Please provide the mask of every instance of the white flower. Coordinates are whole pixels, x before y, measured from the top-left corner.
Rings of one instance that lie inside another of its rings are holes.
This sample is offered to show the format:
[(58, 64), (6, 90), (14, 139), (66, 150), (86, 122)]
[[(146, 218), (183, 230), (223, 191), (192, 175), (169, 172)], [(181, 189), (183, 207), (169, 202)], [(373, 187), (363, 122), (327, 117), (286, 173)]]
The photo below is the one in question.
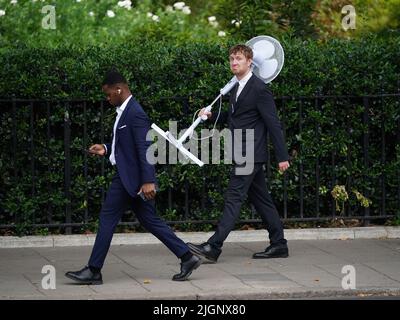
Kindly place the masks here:
[(6, 10), (0, 10), (0, 16), (4, 16), (6, 12), (4, 11)]
[(118, 6), (125, 8), (129, 10), (131, 10), (132, 3), (131, 0), (123, 0), (125, 1), (120, 1), (118, 2)]
[(11, 4), (15, 5), (16, 4), (19, 2), (16, 0), (11, 0), (10, 3)]
[(115, 13), (111, 10), (107, 10), (107, 13), (106, 13), (108, 17), (112, 18), (115, 17)]
[(147, 13), (147, 17), (151, 18), (153, 15), (153, 13), (149, 12)]
[(218, 36), (223, 37), (227, 36), (225, 35), (227, 34), (223, 31), (219, 31), (218, 34)]
[(94, 16), (94, 12), (92, 11), (90, 11), (89, 14), (89, 16), (93, 17)]
[(208, 16), (208, 20), (211, 26), (215, 28), (218, 27), (219, 23), (216, 21), (216, 17), (214, 16), (210, 16), (209, 18)]
[(80, 0), (76, 0), (77, 3), (78, 1), (78, 3), (82, 1)]
[(237, 27), (239, 27), (241, 25), (242, 21), (240, 20), (233, 20), (232, 19), (231, 24), (233, 24)]
[(189, 6), (185, 6), (182, 8), (182, 12), (185, 14), (189, 15), (191, 12), (190, 7)]
[(182, 10), (185, 5), (185, 3), (183, 2), (178, 2), (174, 3), (173, 7), (177, 10)]
[(159, 18), (157, 15), (153, 15), (152, 18), (153, 21), (158, 22), (159, 22), (160, 19)]
[(217, 21), (213, 21), (209, 23), (213, 26), (211, 27), (214, 27), (215, 28), (219, 26), (219, 23)]
[(165, 12), (173, 12), (173, 7), (171, 5), (167, 5), (165, 10), (167, 11)]

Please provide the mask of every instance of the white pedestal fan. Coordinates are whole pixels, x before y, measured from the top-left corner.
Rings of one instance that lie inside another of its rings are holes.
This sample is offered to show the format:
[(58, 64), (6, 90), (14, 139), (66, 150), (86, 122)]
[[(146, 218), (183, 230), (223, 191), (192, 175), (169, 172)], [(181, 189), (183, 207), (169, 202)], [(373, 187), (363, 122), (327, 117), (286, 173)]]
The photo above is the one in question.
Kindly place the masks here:
[[(283, 67), (284, 61), (284, 52), (282, 47), (278, 41), (272, 37), (263, 35), (263, 36), (254, 37), (245, 44), (253, 49), (253, 57), (252, 72), (267, 84), (277, 77)], [(190, 135), (191, 136), (193, 132), (200, 122), (207, 120), (207, 116), (203, 115), (198, 117), (179, 139), (176, 139), (169, 131), (164, 131), (154, 123), (151, 126), (156, 132), (174, 146), (187, 158), (188, 158), (201, 167), (205, 164), (182, 145)], [(230, 91), (238, 81), (235, 75), (220, 91), (220, 93), (211, 104), (206, 107), (206, 111), (211, 111), (212, 107), (216, 102)]]

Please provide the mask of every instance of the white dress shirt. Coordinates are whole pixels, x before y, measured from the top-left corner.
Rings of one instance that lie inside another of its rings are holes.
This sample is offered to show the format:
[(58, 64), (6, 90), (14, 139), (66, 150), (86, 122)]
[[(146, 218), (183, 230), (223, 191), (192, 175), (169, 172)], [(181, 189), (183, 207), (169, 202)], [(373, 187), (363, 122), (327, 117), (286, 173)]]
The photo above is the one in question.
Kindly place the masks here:
[(112, 165), (114, 165), (116, 164), (115, 155), (115, 142), (116, 132), (117, 126), (121, 116), (127, 105), (132, 96), (131, 94), (123, 103), (121, 106), (117, 107), (116, 108), (117, 116), (114, 124), (113, 131), (113, 136), (111, 152), (109, 159)]
[(252, 71), (249, 71), (247, 75), (240, 80), (238, 80), (239, 85), (236, 96), (236, 102), (238, 98), (244, 87), (253, 74)]

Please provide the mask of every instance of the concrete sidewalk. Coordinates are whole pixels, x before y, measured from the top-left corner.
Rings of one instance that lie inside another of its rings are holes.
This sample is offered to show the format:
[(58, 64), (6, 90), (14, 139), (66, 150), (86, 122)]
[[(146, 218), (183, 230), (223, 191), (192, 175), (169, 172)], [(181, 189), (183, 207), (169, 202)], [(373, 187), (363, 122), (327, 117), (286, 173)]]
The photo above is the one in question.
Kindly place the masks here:
[[(171, 280), (172, 275), (179, 271), (179, 261), (161, 244), (112, 245), (102, 272), (104, 284), (99, 286), (84, 286), (73, 283), (63, 275), (66, 271), (79, 269), (86, 264), (92, 248), (91, 246), (42, 247), (20, 248), (0, 248), (0, 299), (251, 299), (337, 297), (356, 296), (360, 297), (377, 296), (400, 297), (400, 239), (344, 239), (342, 240), (289, 240), (290, 257), (285, 259), (255, 260), (251, 259), (251, 253), (265, 249), (266, 241), (240, 242), (231, 241), (224, 244), (223, 252), (217, 264), (204, 264), (191, 275), (190, 281), (176, 282)], [(56, 271), (56, 289), (42, 289), (42, 279), (46, 275), (41, 273), (43, 265), (53, 265)], [(342, 272), (342, 268), (348, 264), (355, 268), (356, 275), (355, 279), (356, 289), (344, 290), (342, 286), (342, 279), (347, 275)]]

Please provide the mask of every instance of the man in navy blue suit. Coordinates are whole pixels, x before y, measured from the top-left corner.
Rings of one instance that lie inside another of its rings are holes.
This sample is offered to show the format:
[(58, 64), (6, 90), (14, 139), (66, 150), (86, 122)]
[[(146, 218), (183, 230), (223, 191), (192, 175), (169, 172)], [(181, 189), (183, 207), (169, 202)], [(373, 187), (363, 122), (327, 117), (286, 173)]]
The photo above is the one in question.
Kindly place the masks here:
[[(104, 80), (102, 89), (111, 105), (116, 106), (117, 114), (113, 129), (113, 138), (111, 144), (94, 144), (89, 149), (90, 153), (100, 156), (108, 156), (112, 165), (116, 166), (116, 173), (113, 178), (101, 210), (99, 221), (99, 228), (91, 255), (87, 266), (78, 271), (71, 271), (64, 274), (69, 278), (83, 284), (102, 284), (102, 277), (101, 270), (110, 246), (114, 231), (123, 214), (127, 207), (131, 206), (141, 225), (155, 236), (175, 254), (181, 261), (181, 268), (180, 273), (173, 276), (172, 280), (181, 281), (188, 279), (193, 270), (200, 266), (201, 260), (190, 252), (189, 247), (180, 239), (176, 235), (156, 213), (155, 206), (156, 185), (155, 168), (146, 160), (146, 152), (151, 142), (146, 140), (146, 136), (150, 128), (150, 121), (140, 104), (133, 98), (125, 78), (116, 70), (108, 72)], [(138, 195), (143, 194), (143, 198)]]

